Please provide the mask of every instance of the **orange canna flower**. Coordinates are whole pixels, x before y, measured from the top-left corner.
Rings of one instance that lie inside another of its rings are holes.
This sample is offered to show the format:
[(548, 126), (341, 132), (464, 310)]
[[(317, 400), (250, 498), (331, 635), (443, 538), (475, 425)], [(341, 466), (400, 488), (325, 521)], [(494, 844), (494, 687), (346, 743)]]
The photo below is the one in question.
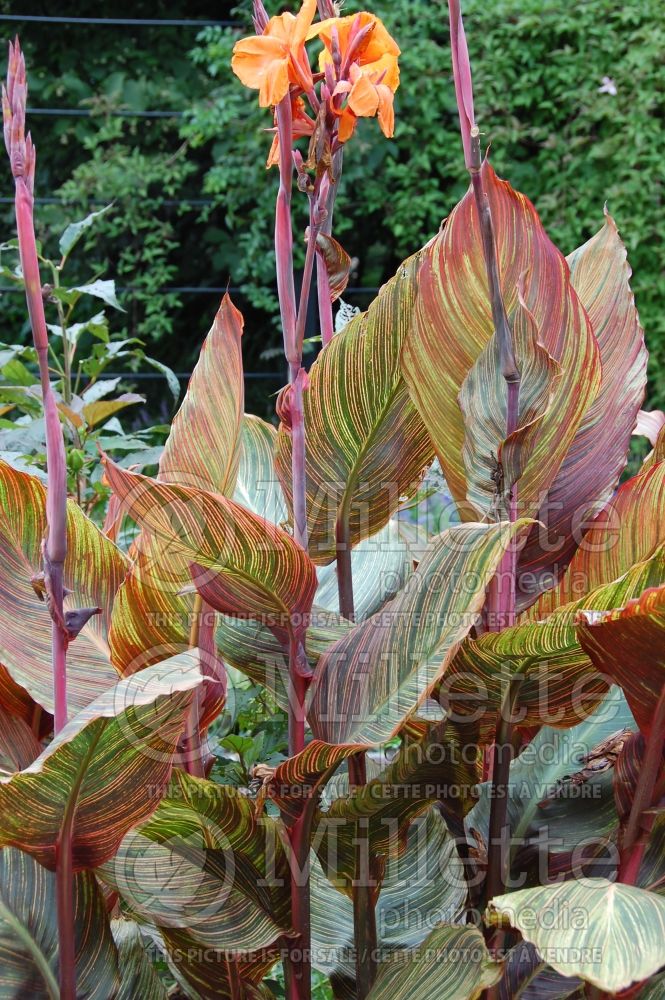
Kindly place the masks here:
[(248, 37), (237, 42), (233, 49), (232, 69), (246, 87), (259, 90), (259, 105), (265, 107), (278, 104), (288, 93), (291, 85), (299, 86), (303, 91), (309, 91), (314, 84), (305, 45), (316, 10), (316, 0), (304, 0), (297, 16), (287, 12), (270, 19), (262, 35)]
[[(386, 55), (393, 56), (395, 69), (397, 68), (397, 58), (400, 54), (400, 49), (379, 18), (366, 11), (357, 14), (339, 18), (329, 18), (309, 28), (308, 40), (316, 36), (320, 37), (325, 46), (319, 57), (320, 70), (324, 72), (326, 63), (332, 62), (332, 49), (333, 29), (337, 30), (339, 47), (343, 59), (348, 50), (352, 32), (355, 27), (361, 30), (372, 24), (372, 30), (363, 38), (353, 56), (353, 61), (363, 65), (376, 62)], [(398, 75), (393, 89), (397, 88), (399, 77)]]
[(343, 144), (353, 135), (359, 117), (378, 117), (380, 126), (387, 139), (394, 135), (394, 91), (385, 81), (387, 74), (378, 62), (362, 69), (355, 63), (350, 66), (350, 80), (341, 82), (335, 88), (335, 95), (344, 93), (348, 94), (347, 103), (340, 115), (339, 139)]

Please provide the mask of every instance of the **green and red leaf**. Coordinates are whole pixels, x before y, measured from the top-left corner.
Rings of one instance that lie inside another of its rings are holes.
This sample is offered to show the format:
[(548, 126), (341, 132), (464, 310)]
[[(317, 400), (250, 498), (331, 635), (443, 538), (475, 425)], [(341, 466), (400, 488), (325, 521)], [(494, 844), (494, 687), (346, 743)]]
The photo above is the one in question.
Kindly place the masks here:
[[(45, 489), (38, 479), (0, 461), (0, 560), (4, 569), (0, 589), (0, 661), (11, 678), (48, 712), (54, 712), (51, 673), (51, 619), (41, 593), (40, 577), (43, 567), (41, 548), (46, 532)], [(127, 560), (120, 551), (73, 502), (69, 501), (67, 507), (67, 557), (64, 569), (64, 585), (71, 592), (65, 599), (65, 611), (85, 607), (100, 607), (103, 612), (90, 618), (67, 650), (67, 693), (70, 712), (78, 711), (115, 683), (119, 677), (111, 663), (108, 642), (108, 631), (114, 598), (128, 568)]]
[(159, 479), (164, 482), (193, 487), (230, 496), (235, 489), (240, 449), (240, 435), (243, 419), (244, 391), (241, 345), (243, 318), (226, 293), (203, 345), (183, 402), (174, 419), (159, 465)]
[(95, 867), (113, 856), (128, 829), (149, 816), (159, 803), (159, 791), (167, 784), (193, 690), (202, 682), (196, 651), (153, 666), (119, 682), (85, 708), (61, 730), (49, 746), (28, 768), (0, 781), (0, 846), (15, 846), (31, 854), (41, 865), (55, 869), (56, 850), (65, 818), (73, 816), (73, 863), (75, 871)]
[(545, 546), (541, 528), (533, 530), (520, 557), (518, 568), (518, 588), (522, 591), (521, 605), (526, 606), (562, 575), (580, 542), (580, 524), (611, 499), (626, 463), (631, 437), (645, 392), (647, 351), (629, 280), (631, 274), (624, 245), (620, 238), (613, 218), (606, 212), (604, 226), (595, 236), (568, 257), (571, 284), (587, 312), (600, 350), (602, 377), (598, 394), (584, 416), (538, 516), (548, 529)]
[(184, 576), (193, 575), (196, 586), (206, 602), (222, 613), (250, 617), (266, 624), (285, 642), (289, 635), (303, 635), (316, 587), (315, 567), (305, 552), (285, 531), (220, 494), (159, 482), (125, 470), (105, 458), (106, 474), (113, 490), (120, 498), (129, 514), (149, 535), (149, 546), (155, 546), (156, 556), (143, 567), (143, 576), (149, 574), (156, 589), (180, 593)]
[[(400, 347), (412, 319), (418, 256), (406, 260), (395, 277), (384, 286), (366, 313), (357, 316), (323, 349), (309, 371), (308, 386), (303, 395), (306, 441), (306, 463), (309, 551), (314, 562), (324, 564), (335, 558), (337, 547), (337, 525), (348, 525), (351, 545), (379, 531), (393, 515), (403, 498), (416, 492), (423, 471), (433, 454), (429, 436), (411, 400), (399, 367)], [(278, 434), (276, 466), (287, 499), (291, 497), (291, 432), (283, 425)]]
[[(58, 930), (55, 874), (41, 866), (30, 855), (16, 849), (5, 847), (0, 853), (0, 996), (5, 1000), (59, 1000), (58, 971)], [(109, 926), (104, 898), (92, 872), (80, 872), (73, 878), (73, 899), (77, 995), (92, 1000), (107, 1000), (111, 996), (119, 996), (120, 980), (116, 950)]]
[[(481, 171), (492, 214), (501, 287), (510, 324), (514, 324), (520, 296), (535, 325), (538, 343), (560, 367), (560, 378), (553, 380), (550, 404), (539, 425), (540, 429), (517, 485), (521, 510), (534, 515), (569, 449), (582, 418), (596, 396), (601, 378), (599, 351), (588, 318), (570, 284), (568, 268), (563, 257), (548, 238), (531, 202), (498, 178), (487, 161)], [(465, 424), (458, 397), (465, 379), (494, 334), (481, 234), (473, 192), (469, 191), (452, 212), (439, 235), (423, 249), (414, 319), (402, 349), (402, 368), (413, 399), (433, 441), (449, 487), (464, 519), (475, 520), (478, 514), (468, 501), (469, 485), (463, 457)], [(503, 433), (492, 450), (497, 454)]]
[(623, 607), (609, 611), (599, 617), (591, 611), (588, 616), (581, 612), (577, 631), (581, 646), (599, 671), (610, 677), (623, 688), (626, 698), (641, 731), (648, 737), (651, 731), (654, 712), (665, 685), (665, 585), (649, 589)]
[(433, 539), (405, 589), (378, 613), (357, 626), (325, 652), (319, 661), (312, 685), (308, 715), (315, 737), (328, 743), (373, 746), (389, 740), (425, 700), (476, 620), (485, 600), (485, 591), (512, 539), (529, 524), (523, 520), (513, 523), (457, 525)]
[[(665, 540), (665, 461), (654, 463), (623, 484), (596, 517), (584, 535), (584, 544), (579, 547), (557, 586), (543, 594), (527, 614), (532, 621), (545, 618), (562, 605), (578, 600), (581, 596), (621, 576), (637, 563), (648, 559)], [(582, 540), (581, 531), (577, 539)]]

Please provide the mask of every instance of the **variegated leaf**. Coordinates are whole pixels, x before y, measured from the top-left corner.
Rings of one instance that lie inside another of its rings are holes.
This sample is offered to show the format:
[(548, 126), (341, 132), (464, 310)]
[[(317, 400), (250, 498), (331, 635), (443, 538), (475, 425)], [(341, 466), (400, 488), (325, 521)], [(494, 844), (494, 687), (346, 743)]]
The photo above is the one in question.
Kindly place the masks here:
[[(465, 378), (458, 397), (465, 428), (463, 455), (467, 487), (467, 500), (480, 519), (490, 518), (496, 520), (508, 516), (507, 499), (513, 487), (523, 475), (542, 430), (541, 426), (560, 375), (559, 366), (539, 341), (535, 320), (522, 300), (518, 299), (513, 317), (513, 349), (521, 376), (517, 428), (510, 436), (506, 438), (507, 402), (507, 384), (501, 372), (498, 340), (494, 333)], [(493, 480), (492, 473), (498, 466), (502, 477), (499, 484)]]
[[(351, 546), (380, 530), (394, 513), (403, 497), (415, 493), (425, 466), (432, 459), (432, 447), (426, 430), (411, 401), (399, 367), (400, 347), (412, 319), (418, 256), (408, 259), (381, 291), (366, 313), (359, 315), (323, 349), (310, 369), (304, 400), (309, 551), (314, 562), (324, 565), (336, 557), (337, 533), (347, 526)], [(282, 425), (278, 436), (277, 470), (287, 497), (291, 496), (291, 432)]]
[(63, 728), (32, 766), (8, 778), (0, 778), (0, 846), (13, 845), (31, 854), (41, 865), (55, 869), (56, 849), (65, 816), (74, 809), (72, 848), (74, 871), (95, 867), (113, 855), (127, 830), (154, 812), (169, 776), (192, 690), (202, 683), (197, 654), (193, 652), (153, 666), (118, 683), (85, 708)]
[(31, 727), (19, 716), (15, 716), (6, 711), (0, 703), (0, 761), (10, 763), (10, 770), (20, 770), (29, 766), (41, 753), (41, 745)]
[(433, 539), (405, 589), (376, 615), (364, 621), (326, 651), (319, 661), (311, 689), (308, 717), (316, 738), (332, 743), (372, 746), (389, 740), (424, 700), (476, 620), (485, 599), (485, 590), (512, 539), (530, 523), (522, 520), (509, 524), (486, 525), (476, 524), (454, 526)]
[[(0, 560), (4, 569), (0, 589), (0, 661), (15, 683), (26, 690), (33, 699), (48, 712), (53, 713), (51, 658), (51, 619), (40, 593), (39, 575), (42, 571), (41, 545), (46, 531), (45, 490), (39, 480), (0, 461)], [(69, 647), (67, 661), (67, 694), (70, 713), (78, 711), (116, 682), (119, 676), (110, 661), (107, 633), (115, 594), (123, 579), (128, 565), (124, 556), (82, 512), (76, 504), (69, 502), (67, 508), (68, 551), (64, 571), (64, 586), (72, 592), (65, 599), (65, 611), (83, 607), (101, 607), (102, 613), (91, 617)]]
[[(455, 840), (450, 833), (444, 820), (436, 809), (430, 808), (428, 812), (413, 823), (408, 832), (405, 849), (398, 855), (389, 859), (383, 868), (383, 879), (375, 906), (378, 942), (383, 955), (393, 955), (397, 949), (417, 946), (424, 941), (432, 927), (443, 921), (455, 922), (461, 917), (466, 899), (466, 888), (462, 863), (457, 852)], [(329, 975), (335, 970), (338, 977), (355, 980), (353, 941), (353, 907), (348, 895), (331, 890), (331, 883), (323, 874), (318, 858), (311, 854), (311, 892), (312, 956), (314, 966)], [(329, 866), (333, 882), (338, 882)]]
[[(225, 661), (268, 690), (279, 706), (287, 712), (289, 703), (288, 692), (289, 662), (283, 646), (270, 629), (255, 620), (221, 616), (217, 631), (218, 651)], [(349, 631), (352, 625), (346, 619), (313, 605), (305, 640), (305, 651), (312, 671), (325, 650)]]
[[(56, 891), (56, 876), (36, 862), (30, 855), (16, 849), (5, 847), (0, 854), (0, 1000), (59, 1000), (58, 971), (58, 933)], [(81, 872), (74, 877), (73, 892), (75, 923), (77, 995), (92, 1000), (106, 1000), (115, 995), (120, 983), (116, 953), (108, 922), (104, 900), (92, 872)]]
[(532, 943), (541, 954), (545, 953), (552, 967), (565, 976), (577, 975), (602, 990), (613, 994), (649, 977), (660, 969), (663, 961), (662, 941), (665, 934), (665, 898), (642, 889), (597, 878), (589, 878), (526, 889), (496, 897), (489, 904), (487, 917), (492, 924), (509, 924), (520, 930), (524, 938)]
[(338, 242), (328, 234), (318, 232), (316, 239), (317, 252), (324, 262), (330, 288), (330, 297), (332, 302), (336, 301), (343, 293), (348, 283), (351, 266), (351, 259), (348, 254)]
[(622, 688), (641, 731), (648, 737), (651, 731), (656, 706), (665, 686), (665, 585), (648, 589), (624, 606), (588, 620), (582, 611), (577, 631), (581, 645), (598, 670), (608, 675)]
[(280, 526), (288, 520), (288, 511), (279, 480), (275, 469), (276, 429), (270, 424), (255, 416), (246, 414), (241, 427), (238, 471), (235, 489), (232, 499), (254, 513)]
[(518, 571), (519, 604), (526, 606), (561, 576), (581, 541), (581, 524), (610, 500), (625, 466), (632, 432), (645, 393), (647, 352), (629, 280), (631, 274), (625, 248), (612, 217), (606, 211), (604, 226), (596, 235), (567, 258), (571, 273), (570, 280), (588, 314), (600, 350), (602, 378), (598, 395), (584, 415), (570, 448), (552, 484), (538, 519), (546, 524), (546, 540), (542, 528), (534, 528), (520, 557)]
[(192, 778), (180, 771), (174, 773), (174, 786), (147, 823), (127, 833), (115, 857), (101, 868), (102, 878), (118, 890), (132, 912), (167, 932), (184, 932), (195, 944), (234, 955), (270, 947), (290, 926), (290, 902), (286, 859), (275, 822), (266, 816), (258, 820), (253, 803), (234, 788)]
[[(566, 262), (546, 234), (531, 202), (499, 179), (487, 160), (481, 172), (493, 219), (501, 287), (509, 321), (513, 326), (520, 293), (536, 327), (539, 343), (560, 366), (561, 376), (554, 384), (550, 404), (517, 486), (521, 510), (534, 516), (566, 453), (585, 412), (596, 397), (601, 375), (598, 348), (585, 312), (571, 287)], [(439, 235), (422, 252), (414, 321), (402, 347), (402, 368), (413, 399), (435, 445), (447, 483), (465, 520), (474, 520), (478, 515), (466, 502), (468, 488), (463, 459), (465, 426), (457, 398), (465, 378), (494, 333), (479, 222), (473, 193), (471, 189), (451, 213)]]
[(174, 419), (159, 465), (159, 477), (161, 481), (232, 495), (235, 487), (239, 460), (239, 440), (243, 420), (244, 390), (241, 345), (243, 318), (226, 293), (203, 345), (182, 404)]
[(315, 568), (305, 552), (285, 531), (221, 495), (192, 488), (165, 484), (124, 470), (105, 458), (106, 476), (134, 520), (150, 533), (150, 546), (156, 537), (156, 557), (143, 568), (143, 582), (148, 574), (152, 588), (174, 592), (188, 570), (205, 601), (220, 612), (232, 615), (249, 616), (265, 623), (285, 642), (290, 635), (303, 636), (316, 586)]
[[(355, 620), (360, 621), (372, 615), (404, 587), (413, 570), (413, 558), (409, 548), (400, 535), (398, 522), (392, 518), (382, 530), (370, 538), (364, 539), (352, 550), (351, 560), (354, 590), (354, 602)], [(339, 601), (337, 571), (337, 563), (333, 562), (318, 569), (318, 585), (314, 604), (339, 614)]]
[(167, 1000), (167, 992), (151, 960), (137, 924), (133, 920), (119, 919), (111, 922), (111, 929), (118, 952), (118, 960), (121, 978), (121, 987), (114, 1000)]
[[(557, 608), (572, 601), (611, 580), (615, 580), (637, 563), (647, 559), (665, 539), (665, 460), (654, 464), (623, 484), (612, 498), (594, 519), (589, 529), (584, 535), (584, 544), (578, 548), (563, 577), (555, 588), (543, 594), (538, 601), (528, 612), (528, 617), (536, 620), (544, 618)], [(582, 540), (581, 530), (578, 539)]]
[(487, 722), (493, 730), (496, 714), (512, 674), (529, 660), (519, 694), (520, 724), (527, 726), (547, 724), (565, 727), (576, 724), (592, 711), (605, 694), (611, 679), (607, 672), (600, 672), (580, 644), (576, 626), (579, 614), (585, 611), (607, 611), (637, 597), (646, 589), (665, 582), (665, 542), (649, 559), (637, 564), (613, 582), (599, 586), (579, 599), (557, 609), (543, 621), (526, 621), (497, 633), (486, 633), (475, 639), (467, 639), (453, 659), (441, 685), (440, 697), (461, 717), (472, 715)]
[(429, 812), (433, 803), (442, 802), (447, 813), (461, 815), (470, 809), (474, 801), (473, 790), (480, 778), (475, 765), (469, 762), (464, 747), (453, 725), (443, 723), (430, 727), (430, 732), (419, 742), (404, 746), (388, 767), (362, 787), (349, 789), (347, 781), (346, 793), (337, 796), (326, 810), (317, 815), (313, 837), (322, 867), (330, 881), (339, 889), (351, 896), (356, 864), (357, 829), (363, 830), (369, 842), (369, 850), (373, 865), (379, 873), (405, 852), (410, 828), (415, 820)]
[(389, 956), (385, 963), (379, 964), (376, 982), (368, 996), (368, 1000), (430, 1000), (434, 996), (439, 1000), (476, 1000), (485, 989), (498, 982), (502, 973), (502, 965), (492, 960), (480, 931), (473, 927), (441, 924), (432, 931), (420, 947), (413, 952), (405, 951)]
[[(584, 766), (583, 757), (596, 746), (624, 729), (635, 726), (621, 689), (613, 687), (597, 710), (572, 728), (564, 730), (545, 725), (511, 764), (507, 790), (507, 821), (510, 832), (511, 855), (513, 859), (528, 843), (538, 844), (539, 829), (548, 832), (548, 851), (559, 853), (571, 849), (570, 839), (576, 847), (584, 838), (575, 824), (584, 800), (573, 794), (567, 801), (568, 816), (565, 824), (552, 822), (546, 806), (564, 792), (572, 776)], [(478, 787), (479, 801), (466, 818), (467, 830), (477, 831), (486, 843), (488, 838), (492, 793), (492, 783), (486, 782)], [(599, 826), (597, 813), (591, 836), (601, 839), (607, 832)], [(608, 790), (611, 810), (612, 789), (610, 780)], [(588, 800), (595, 806), (599, 801), (590, 796)], [(616, 825), (615, 813), (610, 820)]]

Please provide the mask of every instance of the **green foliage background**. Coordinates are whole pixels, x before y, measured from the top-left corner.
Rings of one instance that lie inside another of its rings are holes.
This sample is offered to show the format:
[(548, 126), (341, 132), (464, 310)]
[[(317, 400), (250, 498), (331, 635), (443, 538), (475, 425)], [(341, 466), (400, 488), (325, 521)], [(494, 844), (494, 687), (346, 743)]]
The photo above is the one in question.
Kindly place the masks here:
[[(163, 294), (164, 286), (242, 286), (236, 297), (246, 316), (245, 356), (248, 370), (280, 372), (282, 362), (268, 350), (279, 345), (273, 275), (272, 217), (277, 176), (265, 170), (271, 120), (229, 71), (232, 43), (249, 25), (250, 0), (241, 5), (221, 4), (211, 16), (240, 23), (238, 28), (43, 27), (17, 24), (29, 59), (32, 105), (92, 108), (94, 118), (32, 118), (38, 149), (38, 193), (63, 197), (67, 204), (40, 206), (41, 234), (48, 244), (62, 229), (64, 220), (86, 213), (92, 199), (117, 204), (89, 241), (100, 269), (135, 291), (120, 296), (128, 311), (125, 332), (149, 340), (151, 352), (182, 371), (190, 366), (216, 306), (216, 295)], [(650, 405), (665, 405), (665, 339), (663, 253), (664, 210), (662, 152), (665, 27), (660, 0), (586, 0), (572, 5), (555, 0), (465, 0), (464, 9), (474, 75), (477, 114), (498, 171), (534, 201), (552, 238), (567, 253), (599, 228), (605, 201), (619, 224), (634, 272), (634, 289), (652, 355)], [(385, 141), (374, 121), (363, 122), (347, 153), (336, 218), (336, 233), (357, 262), (353, 286), (375, 287), (392, 274), (398, 262), (432, 236), (466, 186), (450, 72), (445, 3), (431, 0), (378, 0), (370, 7), (381, 16), (402, 47), (402, 84), (396, 99), (397, 127), (394, 142)], [(151, 5), (138, 1), (107, 16), (210, 18), (212, 9), (202, 3)], [(109, 112), (154, 109), (184, 112), (185, 118), (148, 120), (114, 117)], [(81, 1), (67, 6), (70, 16), (106, 16), (99, 6)], [(23, 313), (3, 297), (4, 324), (23, 324)], [(364, 307), (371, 295), (350, 292), (347, 299)], [(280, 384), (259, 383), (260, 399)], [(347, 0), (345, 13), (363, 8), (356, 0)], [(11, 194), (8, 170), (0, 194)], [(7, 211), (4, 233), (12, 235), (11, 215)], [(601, 89), (607, 76), (617, 93)], [(285, 5), (267, 3), (272, 14)]]

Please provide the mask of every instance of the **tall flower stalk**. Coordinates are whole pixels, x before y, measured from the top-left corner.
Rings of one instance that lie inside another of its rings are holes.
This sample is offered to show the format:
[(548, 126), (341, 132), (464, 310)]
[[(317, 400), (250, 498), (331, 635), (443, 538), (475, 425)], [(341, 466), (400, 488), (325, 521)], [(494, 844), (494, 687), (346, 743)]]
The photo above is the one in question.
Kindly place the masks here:
[[(393, 94), (399, 83), (397, 60), (399, 49), (377, 17), (367, 13), (341, 18), (331, 0), (304, 0), (298, 13), (269, 18), (262, 0), (254, 0), (255, 37), (236, 43), (232, 67), (243, 83), (259, 91), (259, 104), (274, 108), (275, 135), (267, 166), (279, 165), (279, 183), (275, 213), (275, 244), (277, 285), (289, 384), (278, 400), (278, 413), (291, 438), (291, 485), (294, 537), (306, 550), (308, 546), (304, 398), (308, 386), (302, 356), (309, 303), (316, 269), (319, 322), (324, 348), (334, 335), (332, 301), (339, 291), (337, 275), (333, 295), (326, 253), (342, 261), (347, 257), (332, 237), (332, 215), (342, 167), (344, 143), (352, 137), (359, 117), (377, 117), (385, 135), (391, 137), (394, 129)], [(311, 990), (309, 956), (309, 882), (306, 871), (309, 842), (307, 826), (299, 823), (289, 833), (292, 857), (292, 923), (299, 937), (285, 964), (288, 1000), (309, 1000)], [(363, 1000), (373, 984), (376, 937), (373, 897), (360, 877), (353, 891), (359, 999)], [(296, 755), (305, 745), (304, 705), (310, 678), (302, 643), (292, 637), (289, 650), (289, 752)], [(295, 293), (292, 210), (295, 173), (298, 190), (309, 199), (305, 256), (299, 300)], [(338, 523), (336, 541), (341, 614), (354, 618), (349, 532)], [(323, 43), (317, 73), (310, 66), (305, 43), (316, 37)], [(350, 763), (350, 779), (355, 785), (366, 782), (363, 754)], [(306, 159), (294, 145), (294, 140), (310, 138)], [(363, 843), (358, 844), (357, 874), (362, 873)], [(312, 25), (317, 9), (322, 21)]]
[[(67, 477), (64, 441), (55, 396), (51, 386), (48, 359), (49, 347), (33, 219), (36, 152), (30, 135), (25, 133), (27, 85), (24, 57), (17, 38), (9, 47), (7, 83), (2, 92), (4, 138), (15, 183), (15, 209), (20, 259), (33, 338), (38, 360), (45, 421), (47, 469), (46, 519), (47, 531), (42, 547), (46, 603), (52, 620), (52, 666), (55, 734), (67, 723), (67, 649), (70, 638), (63, 609), (64, 589), (63, 575), (67, 548), (66, 514), (67, 492)], [(65, 818), (57, 847), (56, 889), (59, 942), (60, 1000), (75, 1000), (76, 990), (71, 823)]]

